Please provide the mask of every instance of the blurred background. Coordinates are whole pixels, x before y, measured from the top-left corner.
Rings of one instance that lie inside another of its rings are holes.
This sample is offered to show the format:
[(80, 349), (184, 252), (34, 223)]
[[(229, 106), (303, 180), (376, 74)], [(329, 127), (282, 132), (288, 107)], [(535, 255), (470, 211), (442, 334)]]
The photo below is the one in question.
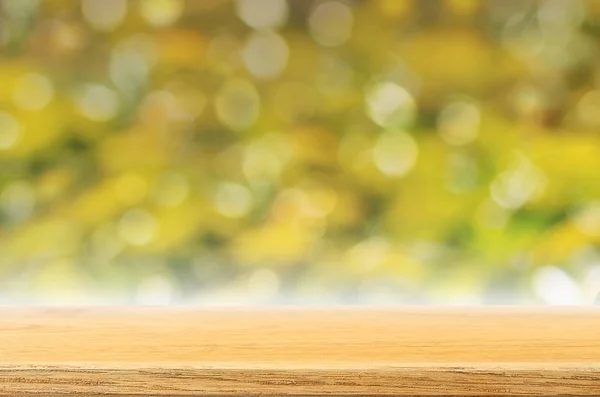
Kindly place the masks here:
[(314, 0), (0, 0), (0, 304), (497, 304), (589, 304), (600, 290), (600, 0)]

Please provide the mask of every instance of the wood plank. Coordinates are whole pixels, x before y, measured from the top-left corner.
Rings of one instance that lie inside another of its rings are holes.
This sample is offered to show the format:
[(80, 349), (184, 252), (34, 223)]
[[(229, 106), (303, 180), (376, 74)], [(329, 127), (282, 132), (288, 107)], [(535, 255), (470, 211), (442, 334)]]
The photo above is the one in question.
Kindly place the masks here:
[(240, 395), (469, 395), (600, 395), (600, 307), (503, 307), (301, 308), (258, 308), (218, 309), (185, 307), (155, 308), (141, 307), (81, 308), (0, 307), (0, 396), (67, 395)]

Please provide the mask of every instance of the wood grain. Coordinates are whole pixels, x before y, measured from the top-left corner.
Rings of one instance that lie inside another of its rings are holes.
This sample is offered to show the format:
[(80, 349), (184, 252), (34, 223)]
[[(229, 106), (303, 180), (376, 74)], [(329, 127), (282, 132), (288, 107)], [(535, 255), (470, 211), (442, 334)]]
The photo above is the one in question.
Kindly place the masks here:
[(137, 308), (42, 308), (0, 307), (0, 396), (12, 396), (189, 395), (423, 395), (461, 395), (465, 396), (524, 395), (600, 395), (600, 307), (563, 308), (537, 307), (454, 308), (418, 307), (388, 308), (269, 308), (257, 309)]

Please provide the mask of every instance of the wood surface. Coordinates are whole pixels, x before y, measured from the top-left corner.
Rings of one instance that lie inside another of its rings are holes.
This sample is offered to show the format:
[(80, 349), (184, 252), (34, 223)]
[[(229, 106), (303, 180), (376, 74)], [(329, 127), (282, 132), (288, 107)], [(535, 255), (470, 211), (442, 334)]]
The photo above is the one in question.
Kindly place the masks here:
[(167, 308), (62, 308), (0, 307), (0, 396), (59, 396), (142, 395), (147, 396), (220, 395), (312, 396), (331, 395), (461, 395), (466, 396), (515, 395), (600, 395), (600, 308), (502, 307), (304, 308), (264, 308), (216, 309), (175, 307)]

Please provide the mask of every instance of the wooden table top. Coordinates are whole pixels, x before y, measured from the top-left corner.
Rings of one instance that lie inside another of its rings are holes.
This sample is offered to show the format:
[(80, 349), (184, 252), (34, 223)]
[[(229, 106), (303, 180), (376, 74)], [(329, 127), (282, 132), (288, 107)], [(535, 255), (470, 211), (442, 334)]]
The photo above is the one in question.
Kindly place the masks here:
[(0, 307), (0, 396), (117, 395), (314, 395), (600, 395), (600, 307), (502, 307), (294, 308), (290, 307), (258, 308), (125, 307), (90, 308)]

